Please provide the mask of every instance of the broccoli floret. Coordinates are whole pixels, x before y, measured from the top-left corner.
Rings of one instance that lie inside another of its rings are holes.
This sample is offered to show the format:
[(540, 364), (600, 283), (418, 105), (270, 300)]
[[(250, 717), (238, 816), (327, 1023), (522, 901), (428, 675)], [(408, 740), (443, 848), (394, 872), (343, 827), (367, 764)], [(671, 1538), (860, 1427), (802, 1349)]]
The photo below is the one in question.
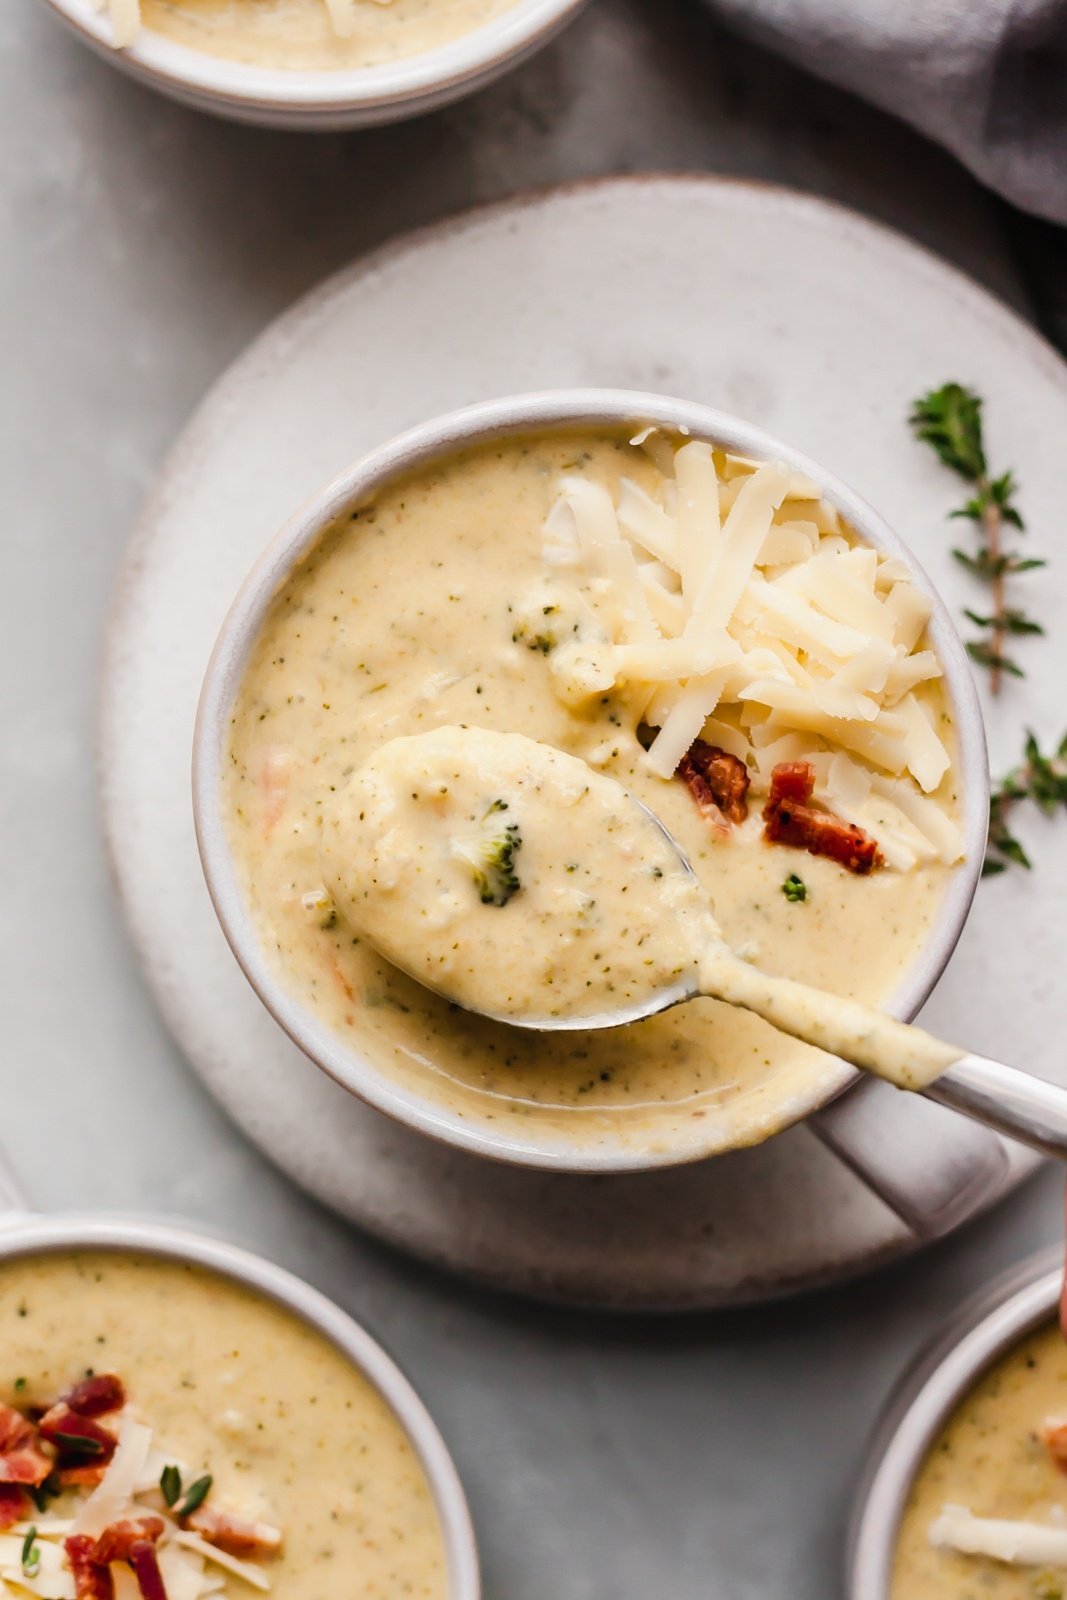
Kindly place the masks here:
[(507, 801), (498, 798), (490, 804), (475, 832), (468, 837), (457, 839), (453, 846), (454, 853), (470, 865), (481, 901), (486, 905), (504, 906), (521, 887), (515, 868), (515, 858), (522, 844), (520, 829), (517, 823), (502, 823), (497, 816), (508, 809)]

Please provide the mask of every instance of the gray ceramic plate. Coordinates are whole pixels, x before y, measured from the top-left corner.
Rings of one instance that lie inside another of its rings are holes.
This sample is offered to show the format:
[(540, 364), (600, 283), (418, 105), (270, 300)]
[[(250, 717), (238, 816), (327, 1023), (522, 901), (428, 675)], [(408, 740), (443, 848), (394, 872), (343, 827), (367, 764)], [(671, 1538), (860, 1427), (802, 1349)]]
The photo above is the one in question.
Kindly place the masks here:
[[(199, 685), (222, 616), (250, 563), (289, 514), (359, 454), (418, 420), (473, 401), (525, 389), (612, 384), (678, 394), (745, 416), (820, 461), (874, 503), (905, 536), (952, 608), (975, 601), (949, 552), (960, 531), (944, 521), (958, 487), (910, 437), (904, 420), (913, 395), (949, 377), (964, 376), (986, 393), (996, 457), (1019, 468), (1035, 547), (1050, 546), (1063, 520), (1058, 462), (1041, 442), (1067, 431), (1066, 369), (1027, 326), (956, 272), (895, 235), (828, 204), (777, 190), (699, 178), (606, 181), (492, 207), (400, 242), (326, 283), (268, 330), (220, 381), (174, 449), (148, 506), (120, 580), (104, 676), (101, 769), (105, 823), (131, 933), (166, 1020), (200, 1076), (251, 1137), (302, 1186), (358, 1224), (426, 1258), (491, 1283), (567, 1300), (627, 1307), (694, 1307), (745, 1303), (850, 1274), (915, 1247), (916, 1237), (803, 1127), (758, 1148), (680, 1170), (599, 1179), (514, 1171), (433, 1144), (385, 1120), (324, 1079), (267, 1016), (237, 968), (214, 917), (197, 858), (189, 791), (189, 756)], [(1055, 1079), (1067, 1073), (1051, 1018), (1065, 951), (1057, 887), (1067, 867), (1063, 831), (1041, 842), (1042, 871), (985, 883), (959, 948), (924, 1015), (945, 1036)], [(989, 718), (994, 767), (1013, 758), (1022, 720), (1059, 737), (1067, 634), (1027, 646), (1033, 675)], [(939, 1171), (954, 1155), (916, 1101), (902, 1141), (916, 1162)], [(1034, 607), (1050, 617), (1067, 604), (1067, 562), (1052, 562)], [(970, 1197), (972, 1215), (1034, 1165), (1015, 1153), (1004, 1181)]]

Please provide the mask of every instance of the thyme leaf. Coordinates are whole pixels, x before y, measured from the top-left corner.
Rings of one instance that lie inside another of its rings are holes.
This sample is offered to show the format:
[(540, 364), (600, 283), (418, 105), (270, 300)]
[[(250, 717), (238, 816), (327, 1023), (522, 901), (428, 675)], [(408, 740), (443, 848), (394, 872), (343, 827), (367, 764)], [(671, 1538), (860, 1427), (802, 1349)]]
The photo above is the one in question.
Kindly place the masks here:
[(82, 1435), (57, 1431), (52, 1436), (53, 1442), (60, 1447), (63, 1453), (75, 1456), (93, 1458), (104, 1454), (104, 1445), (100, 1440)]
[(209, 1474), (205, 1474), (191, 1485), (176, 1508), (176, 1516), (180, 1519), (190, 1516), (203, 1504), (213, 1484), (213, 1477)]
[(1027, 730), (1022, 761), (994, 786), (991, 794), (988, 842), (983, 875), (990, 876), (1003, 872), (1011, 864), (1029, 870), (1032, 864), (1022, 843), (1012, 831), (1012, 812), (1020, 802), (1029, 802), (1049, 818), (1062, 809), (1067, 810), (1067, 734), (1060, 742), (1053, 753), (1045, 754), (1033, 732)]
[(40, 1571), (41, 1561), (40, 1551), (37, 1545), (37, 1528), (35, 1524), (30, 1526), (22, 1545), (20, 1562), (24, 1574), (31, 1579), (36, 1577)]
[(973, 522), (982, 539), (976, 552), (955, 548), (952, 556), (975, 578), (990, 585), (991, 607), (986, 613), (967, 609), (964, 614), (980, 631), (979, 637), (966, 643), (971, 659), (989, 670), (991, 692), (998, 694), (1005, 675), (1022, 678), (1024, 671), (1003, 649), (1007, 638), (1042, 634), (1044, 629), (1017, 606), (1007, 604), (1006, 578), (1040, 568), (1045, 563), (1004, 548), (1004, 530), (1009, 527), (1024, 532), (1024, 520), (1016, 502), (1018, 486), (1012, 470), (993, 476), (988, 465), (983, 428), (982, 399), (975, 391), (952, 381), (914, 401), (909, 421), (917, 438), (931, 447), (944, 465), (967, 482), (972, 492), (950, 516)]
[(165, 1502), (169, 1508), (173, 1508), (181, 1494), (182, 1483), (180, 1470), (174, 1465), (170, 1464), (163, 1468), (159, 1482), (159, 1486)]

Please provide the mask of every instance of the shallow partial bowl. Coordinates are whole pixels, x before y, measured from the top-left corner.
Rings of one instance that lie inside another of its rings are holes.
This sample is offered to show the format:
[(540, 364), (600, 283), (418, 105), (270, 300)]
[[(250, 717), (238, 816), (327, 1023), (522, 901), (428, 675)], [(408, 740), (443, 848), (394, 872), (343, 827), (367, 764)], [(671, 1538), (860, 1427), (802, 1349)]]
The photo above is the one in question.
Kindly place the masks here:
[(0, 1262), (77, 1251), (134, 1253), (198, 1266), (216, 1273), (284, 1307), (338, 1349), (366, 1379), (400, 1423), (425, 1474), (435, 1506), (443, 1542), (448, 1600), (479, 1600), (481, 1592), (475, 1536), (464, 1493), (454, 1465), (438, 1429), (406, 1377), (376, 1341), (355, 1320), (307, 1283), (264, 1259), (219, 1238), (205, 1236), (175, 1224), (142, 1219), (102, 1217), (79, 1213), (46, 1217), (21, 1209), (21, 1198), (0, 1169)]
[(710, 440), (742, 456), (780, 460), (819, 483), (825, 496), (863, 539), (907, 563), (915, 581), (935, 602), (929, 637), (942, 663), (956, 723), (966, 857), (952, 877), (924, 947), (886, 1006), (896, 1016), (910, 1020), (931, 993), (958, 941), (978, 882), (986, 838), (989, 786), (983, 725), (970, 667), (946, 610), (912, 553), (869, 505), (816, 463), (748, 423), (697, 404), (650, 394), (608, 390), (563, 390), (491, 401), (437, 418), (383, 445), (340, 475), (284, 527), (247, 577), (223, 624), (205, 675), (194, 738), (193, 805), (198, 843), (211, 898), (227, 939), (251, 984), (276, 1020), (313, 1061), (344, 1087), (403, 1123), (460, 1147), (512, 1164), (584, 1172), (616, 1172), (680, 1164), (761, 1140), (822, 1108), (857, 1079), (854, 1069), (833, 1058), (796, 1093), (784, 1099), (768, 1087), (732, 1102), (732, 1118), (690, 1119), (688, 1139), (649, 1141), (647, 1145), (605, 1138), (595, 1147), (538, 1136), (529, 1118), (520, 1137), (486, 1125), (478, 1127), (375, 1068), (288, 994), (269, 964), (238, 884), (220, 801), (223, 758), (233, 705), (252, 647), (275, 594), (334, 520), (390, 483), (439, 456), (480, 442), (542, 429), (656, 425)]
[(846, 1593), (849, 1600), (888, 1600), (898, 1533), (910, 1491), (929, 1450), (956, 1408), (990, 1367), (1056, 1315), (1063, 1275), (1062, 1250), (1044, 1252), (999, 1278), (967, 1303), (949, 1325), (906, 1371), (893, 1392), (871, 1440), (852, 1515), (847, 1550)]
[(119, 50), (112, 46), (109, 21), (88, 0), (44, 0), (58, 16), (84, 42), (129, 76), (184, 104), (234, 120), (269, 127), (319, 131), (348, 129), (400, 120), (431, 111), (483, 87), (540, 49), (581, 9), (587, 0), (518, 0), (510, 11), (439, 48), (375, 67), (332, 71), (266, 69), (227, 60), (185, 47), (145, 28), (132, 46)]

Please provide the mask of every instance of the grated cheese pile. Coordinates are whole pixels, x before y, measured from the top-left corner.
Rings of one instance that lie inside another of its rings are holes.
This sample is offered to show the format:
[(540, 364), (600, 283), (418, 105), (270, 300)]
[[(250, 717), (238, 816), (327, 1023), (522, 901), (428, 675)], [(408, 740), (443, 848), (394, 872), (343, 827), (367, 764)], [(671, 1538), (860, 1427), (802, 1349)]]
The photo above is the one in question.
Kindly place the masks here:
[(646, 758), (652, 771), (668, 780), (698, 736), (747, 762), (754, 792), (766, 792), (775, 764), (808, 759), (816, 771), (815, 799), (877, 837), (886, 865), (903, 871), (925, 860), (958, 861), (963, 842), (952, 812), (950, 754), (939, 728), (939, 708), (927, 690), (943, 672), (924, 635), (933, 608), (902, 562), (852, 540), (816, 484), (776, 462), (761, 463), (727, 454), (699, 440), (677, 444), (652, 428), (630, 441), (650, 455), (658, 471), (653, 493), (624, 476), (616, 494), (576, 472), (563, 476), (543, 533), (544, 581), (517, 607), (519, 636), (545, 652), (558, 695), (575, 706), (613, 689), (624, 689), (640, 720), (657, 731)]
[[(133, 43), (141, 27), (141, 0), (92, 0), (96, 11), (106, 11), (110, 20), (113, 46), (123, 48)], [(324, 0), (334, 32), (341, 37), (351, 36), (355, 32), (357, 19), (356, 7), (360, 0)], [(369, 0), (372, 4), (385, 5), (391, 4), (394, 0)]]
[[(117, 1428), (118, 1446), (99, 1483), (70, 1508), (66, 1494), (59, 1514), (42, 1513), (15, 1524), (0, 1536), (0, 1595), (31, 1593), (43, 1600), (76, 1600), (76, 1584), (63, 1543), (69, 1536), (84, 1535), (96, 1538), (113, 1524), (148, 1516), (162, 1519), (165, 1528), (156, 1551), (168, 1600), (208, 1600), (225, 1589), (228, 1575), (235, 1576), (257, 1591), (268, 1592), (272, 1585), (261, 1564), (239, 1558), (180, 1526), (169, 1513), (158, 1488), (164, 1467), (182, 1465), (155, 1446), (152, 1429), (133, 1417), (128, 1409), (121, 1413)], [(141, 1600), (141, 1592), (130, 1566), (116, 1562), (109, 1568), (115, 1600)], [(28, 1568), (25, 1557), (31, 1531), (34, 1562)]]

